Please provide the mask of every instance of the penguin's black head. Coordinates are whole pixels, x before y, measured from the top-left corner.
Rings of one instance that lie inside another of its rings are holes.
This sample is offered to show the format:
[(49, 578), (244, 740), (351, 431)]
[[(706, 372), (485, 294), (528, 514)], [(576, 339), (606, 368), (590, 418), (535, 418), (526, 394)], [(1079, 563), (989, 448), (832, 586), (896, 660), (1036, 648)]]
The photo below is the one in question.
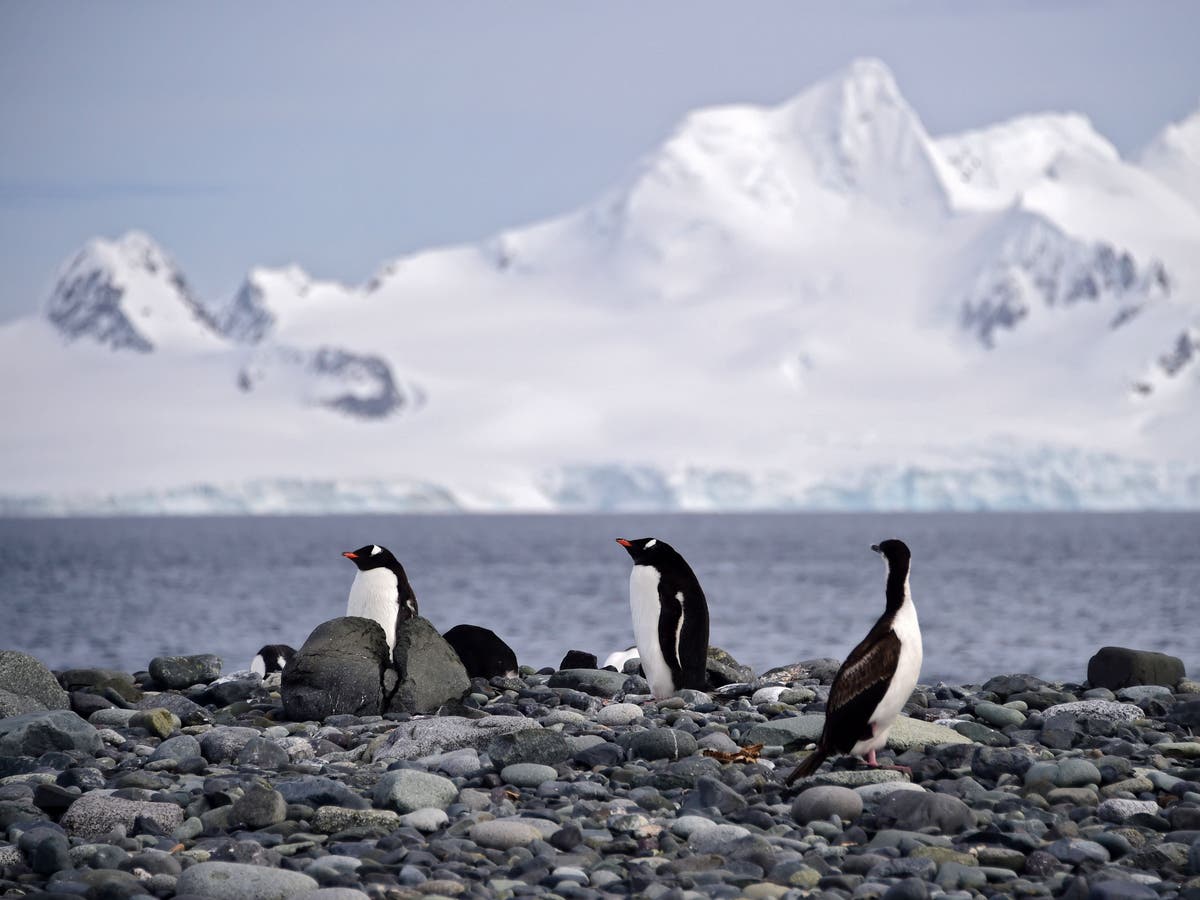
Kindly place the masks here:
[(890, 569), (896, 569), (907, 568), (911, 555), (910, 551), (905, 543), (897, 539), (888, 539), (876, 545), (872, 545), (871, 549), (883, 556)]
[(345, 551), (342, 555), (354, 562), (359, 570), (365, 571), (381, 567), (395, 568), (398, 562), (390, 551), (383, 547), (374, 544), (365, 546), (353, 551)]
[(676, 555), (671, 547), (664, 542), (653, 538), (627, 539), (619, 538), (615, 541), (623, 546), (630, 555), (636, 565), (652, 565), (659, 561), (664, 561)]

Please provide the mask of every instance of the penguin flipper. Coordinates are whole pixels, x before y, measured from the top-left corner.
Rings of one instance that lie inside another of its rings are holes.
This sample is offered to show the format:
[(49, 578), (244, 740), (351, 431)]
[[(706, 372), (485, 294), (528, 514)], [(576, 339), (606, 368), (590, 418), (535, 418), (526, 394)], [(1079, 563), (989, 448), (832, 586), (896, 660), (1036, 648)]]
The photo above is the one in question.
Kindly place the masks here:
[(684, 674), (678, 654), (678, 648), (683, 626), (683, 610), (682, 603), (670, 585), (665, 583), (665, 579), (660, 582), (659, 599), (658, 635), (660, 651), (672, 674), (677, 689), (681, 687)]

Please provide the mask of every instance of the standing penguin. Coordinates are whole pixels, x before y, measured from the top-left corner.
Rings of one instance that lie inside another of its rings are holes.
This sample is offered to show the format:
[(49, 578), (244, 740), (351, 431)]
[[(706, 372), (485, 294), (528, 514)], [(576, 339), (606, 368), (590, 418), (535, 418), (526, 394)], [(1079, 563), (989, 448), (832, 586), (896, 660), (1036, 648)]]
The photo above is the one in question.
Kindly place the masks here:
[(836, 674), (830, 692), (823, 731), (814, 751), (788, 777), (787, 784), (815, 772), (826, 758), (836, 753), (865, 757), (868, 765), (876, 766), (876, 751), (885, 745), (889, 731), (917, 683), (923, 657), (922, 638), (909, 584), (910, 550), (902, 541), (891, 539), (870, 548), (883, 557), (886, 570), (886, 609), (866, 637), (851, 652)]
[(353, 551), (346, 551), (342, 555), (354, 562), (358, 570), (350, 590), (346, 615), (374, 619), (383, 629), (390, 653), (394, 648), (398, 623), (418, 616), (418, 604), (403, 567), (390, 551), (377, 545), (368, 545)]
[(630, 600), (635, 638), (639, 657), (654, 699), (662, 699), (684, 688), (705, 690), (709, 629), (708, 609), (703, 590), (688, 563), (668, 544), (652, 537), (633, 540), (616, 539), (632, 557), (634, 564), (630, 578)]

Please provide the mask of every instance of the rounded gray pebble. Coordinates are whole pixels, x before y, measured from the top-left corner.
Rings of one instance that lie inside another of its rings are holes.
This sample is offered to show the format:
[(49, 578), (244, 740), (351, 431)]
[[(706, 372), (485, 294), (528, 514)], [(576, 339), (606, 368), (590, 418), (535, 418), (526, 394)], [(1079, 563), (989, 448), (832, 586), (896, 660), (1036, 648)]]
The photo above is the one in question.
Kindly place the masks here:
[(505, 850), (520, 846), (524, 846), (542, 838), (541, 831), (526, 822), (498, 819), (478, 823), (470, 827), (469, 832), (470, 839), (480, 846), (494, 849)]
[(643, 710), (637, 704), (627, 703), (616, 703), (601, 708), (596, 716), (596, 721), (601, 724), (611, 726), (628, 725), (644, 718)]
[(697, 749), (696, 739), (687, 732), (672, 728), (655, 728), (636, 734), (630, 742), (630, 748), (634, 757), (646, 760), (669, 759), (678, 759), (695, 753)]
[(809, 788), (797, 796), (792, 805), (791, 814), (794, 820), (801, 825), (816, 820), (825, 820), (836, 814), (844, 821), (850, 821), (858, 817), (863, 812), (863, 798), (853, 790), (845, 787), (829, 785)]
[(557, 771), (552, 767), (534, 763), (516, 763), (504, 767), (500, 773), (501, 781), (519, 787), (537, 787), (545, 782), (554, 781), (557, 777)]
[(426, 808), (446, 809), (458, 796), (458, 789), (452, 781), (441, 776), (409, 769), (402, 769), (384, 774), (376, 785), (373, 796), (376, 806), (394, 809), (401, 813), (407, 813)]
[(314, 879), (302, 873), (273, 867), (237, 863), (209, 861), (197, 864), (183, 871), (177, 880), (176, 889), (179, 894), (194, 894), (215, 900), (279, 900), (315, 890), (320, 886)]

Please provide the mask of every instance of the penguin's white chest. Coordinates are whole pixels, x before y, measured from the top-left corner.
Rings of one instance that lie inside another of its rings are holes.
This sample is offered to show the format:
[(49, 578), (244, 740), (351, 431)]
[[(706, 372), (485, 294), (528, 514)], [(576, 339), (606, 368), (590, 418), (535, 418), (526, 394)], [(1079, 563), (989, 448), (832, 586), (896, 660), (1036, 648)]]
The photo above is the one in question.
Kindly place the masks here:
[(388, 569), (383, 567), (364, 571), (358, 571), (352, 584), (349, 596), (346, 615), (368, 618), (378, 622), (383, 629), (388, 644), (389, 652), (394, 649), (396, 623), (398, 608), (398, 580), (396, 574)]
[(675, 692), (674, 680), (660, 645), (659, 634), (660, 603), (658, 589), (661, 575), (656, 568), (650, 566), (634, 565), (630, 580), (630, 601), (635, 639), (642, 667), (654, 697), (661, 698), (669, 696)]

